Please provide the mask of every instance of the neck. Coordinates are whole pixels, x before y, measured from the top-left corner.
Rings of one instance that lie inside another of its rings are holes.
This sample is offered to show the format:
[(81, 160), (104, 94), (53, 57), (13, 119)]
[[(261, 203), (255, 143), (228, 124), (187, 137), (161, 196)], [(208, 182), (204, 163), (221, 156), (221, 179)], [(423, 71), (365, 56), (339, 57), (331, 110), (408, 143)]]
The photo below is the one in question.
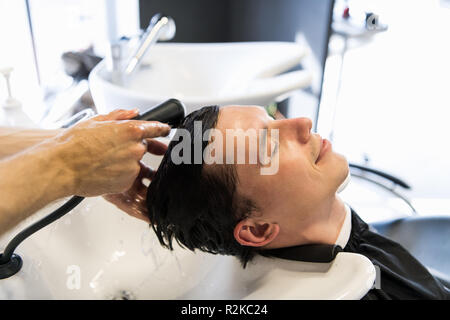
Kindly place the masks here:
[(271, 247), (285, 247), (308, 244), (335, 244), (345, 219), (346, 212), (344, 203), (336, 194), (334, 197), (317, 209), (312, 218), (308, 221), (304, 221), (287, 235), (285, 234), (278, 243), (273, 243)]
[(343, 226), (346, 215), (346, 211), (344, 203), (340, 197), (336, 194), (331, 203), (329, 211), (328, 217), (319, 222), (319, 226), (318, 228), (320, 232), (317, 236), (317, 241), (328, 244), (335, 244), (338, 237)]

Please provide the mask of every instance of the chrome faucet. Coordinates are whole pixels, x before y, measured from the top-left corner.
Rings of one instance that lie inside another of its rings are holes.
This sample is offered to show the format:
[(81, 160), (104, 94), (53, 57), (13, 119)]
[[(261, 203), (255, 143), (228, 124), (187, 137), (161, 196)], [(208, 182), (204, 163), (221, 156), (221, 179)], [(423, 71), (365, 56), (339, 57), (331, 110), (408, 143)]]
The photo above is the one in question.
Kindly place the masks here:
[(164, 41), (172, 40), (175, 35), (176, 29), (174, 20), (170, 17), (159, 13), (154, 15), (150, 21), (149, 25), (146, 30), (142, 36), (137, 48), (133, 53), (130, 58), (127, 62), (123, 70), (123, 75), (127, 77), (131, 76), (138, 68), (143, 59), (144, 55), (153, 44), (159, 40)]

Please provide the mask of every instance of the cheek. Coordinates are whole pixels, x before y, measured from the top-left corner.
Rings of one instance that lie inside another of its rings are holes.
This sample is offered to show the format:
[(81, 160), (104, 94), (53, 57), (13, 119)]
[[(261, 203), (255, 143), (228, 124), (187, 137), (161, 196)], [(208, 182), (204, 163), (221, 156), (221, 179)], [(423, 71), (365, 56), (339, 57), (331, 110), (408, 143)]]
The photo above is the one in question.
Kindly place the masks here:
[(243, 164), (238, 164), (240, 165), (235, 165), (236, 173), (239, 181), (237, 187), (237, 191), (242, 195), (250, 199), (255, 200), (265, 189), (264, 180), (261, 180), (261, 176), (258, 173), (257, 167), (253, 165)]
[(312, 199), (317, 197), (321, 185), (319, 173), (313, 170), (310, 163), (306, 163), (303, 159), (295, 158), (290, 159), (284, 159), (284, 161), (280, 161), (280, 165), (278, 173), (275, 177), (276, 181), (273, 181), (272, 185), (278, 187), (279, 192), (281, 197), (288, 198), (305, 198)]
[[(317, 166), (311, 163), (310, 159), (303, 154), (293, 153), (284, 156), (280, 155), (280, 179), (285, 184), (286, 188), (285, 192), (292, 196), (303, 197), (311, 203), (322, 201), (331, 194), (333, 189), (336, 191), (337, 187), (336, 182), (342, 174), (342, 167), (345, 168), (345, 158), (337, 154), (330, 154), (330, 159), (322, 166)], [(345, 172), (345, 178), (347, 172)]]

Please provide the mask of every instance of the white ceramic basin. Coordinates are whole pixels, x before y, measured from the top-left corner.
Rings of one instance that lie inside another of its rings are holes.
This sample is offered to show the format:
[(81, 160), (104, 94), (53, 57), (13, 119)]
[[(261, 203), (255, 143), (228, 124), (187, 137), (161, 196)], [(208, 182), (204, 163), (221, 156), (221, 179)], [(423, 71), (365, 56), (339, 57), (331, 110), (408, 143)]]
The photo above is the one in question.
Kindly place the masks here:
[(224, 105), (233, 104), (266, 106), (274, 102), (276, 98), (297, 89), (309, 86), (312, 77), (308, 71), (300, 70), (280, 74), (298, 65), (308, 51), (297, 43), (283, 42), (241, 42), (239, 43), (197, 43), (193, 44), (177, 43), (159, 43), (150, 48), (141, 68), (124, 86), (111, 83), (106, 61), (102, 61), (91, 73), (89, 79), (91, 92), (99, 113), (105, 113), (118, 108), (132, 108), (137, 107), (143, 110), (170, 98), (177, 98), (186, 105), (188, 113), (205, 105)]
[[(161, 247), (154, 233), (145, 223), (127, 216), (100, 198), (92, 198), (86, 200), (75, 210), (36, 234), (21, 245), (17, 251), (23, 259), (24, 267), (11, 278), (0, 280), (0, 300), (13, 299), (216, 299), (353, 299), (359, 299), (370, 289), (375, 279), (375, 269), (368, 259), (357, 254), (340, 253), (331, 264), (306, 263), (258, 257), (246, 269), (242, 269), (237, 260), (228, 256), (213, 255), (199, 252), (193, 253), (176, 246), (173, 252)], [(6, 243), (7, 237), (0, 240), (2, 249)]]

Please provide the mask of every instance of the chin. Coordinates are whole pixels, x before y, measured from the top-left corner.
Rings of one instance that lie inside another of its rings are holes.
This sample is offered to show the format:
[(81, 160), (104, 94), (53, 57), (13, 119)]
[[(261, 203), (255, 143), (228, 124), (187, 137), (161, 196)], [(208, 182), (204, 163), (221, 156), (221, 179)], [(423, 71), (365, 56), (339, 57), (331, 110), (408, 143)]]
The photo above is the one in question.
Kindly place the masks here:
[(334, 175), (336, 183), (336, 189), (345, 181), (349, 173), (349, 165), (347, 160), (343, 155), (336, 153), (335, 152), (335, 157), (333, 165)]

